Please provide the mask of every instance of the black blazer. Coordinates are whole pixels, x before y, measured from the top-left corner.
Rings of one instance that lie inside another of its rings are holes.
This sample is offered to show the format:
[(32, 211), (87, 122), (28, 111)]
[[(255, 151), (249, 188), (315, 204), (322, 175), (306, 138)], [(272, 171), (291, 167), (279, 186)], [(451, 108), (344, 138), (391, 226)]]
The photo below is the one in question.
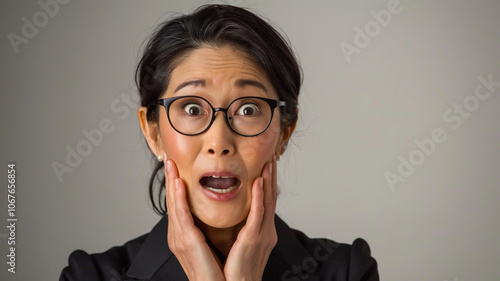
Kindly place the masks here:
[[(273, 281), (284, 280), (295, 281), (308, 280), (349, 281), (379, 281), (376, 259), (371, 257), (369, 245), (362, 239), (356, 239), (352, 245), (338, 243), (325, 239), (310, 239), (301, 232), (290, 228), (276, 215), (275, 222), (278, 237), (278, 241), (271, 253), (263, 277), (263, 281)], [(119, 247), (114, 247), (103, 253), (89, 255), (81, 250), (74, 251), (69, 258), (69, 266), (63, 269), (59, 281), (92, 281), (96, 280), (109, 281), (133, 280), (168, 281), (177, 281), (188, 280), (180, 264), (168, 247), (167, 240), (167, 218), (162, 218), (150, 233), (134, 239)]]

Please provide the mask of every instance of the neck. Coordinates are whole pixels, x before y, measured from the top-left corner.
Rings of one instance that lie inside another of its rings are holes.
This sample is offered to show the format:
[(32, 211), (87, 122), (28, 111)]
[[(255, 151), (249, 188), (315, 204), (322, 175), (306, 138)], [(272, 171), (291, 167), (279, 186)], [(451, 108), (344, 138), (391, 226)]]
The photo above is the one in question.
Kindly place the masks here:
[(246, 220), (242, 221), (242, 222), (234, 226), (226, 228), (215, 228), (205, 224), (200, 220), (195, 217), (194, 218), (196, 226), (200, 229), (208, 240), (223, 254), (227, 257), (233, 245), (237, 238), (239, 232), (244, 225)]

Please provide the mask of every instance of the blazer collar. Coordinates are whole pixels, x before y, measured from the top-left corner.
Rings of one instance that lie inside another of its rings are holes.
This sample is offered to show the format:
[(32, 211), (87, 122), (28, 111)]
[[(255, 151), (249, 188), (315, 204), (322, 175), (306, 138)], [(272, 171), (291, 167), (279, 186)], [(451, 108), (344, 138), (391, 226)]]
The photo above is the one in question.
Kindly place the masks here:
[(174, 256), (168, 246), (167, 239), (167, 229), (168, 225), (166, 217), (163, 217), (154, 227), (147, 237), (136, 256), (133, 260), (126, 276), (141, 280), (150, 280), (153, 276), (166, 262), (166, 261)]
[[(167, 280), (168, 277), (177, 276), (176, 280), (184, 279), (179, 277), (185, 276), (182, 268), (176, 258), (168, 247), (167, 238), (168, 221), (167, 217), (163, 217), (156, 225), (149, 234), (132, 262), (127, 274), (128, 277), (136, 278), (134, 280)], [(286, 270), (291, 270), (293, 265), (299, 265), (307, 258), (311, 256), (304, 248), (304, 245), (297, 239), (296, 234), (285, 222), (275, 215), (275, 224), (278, 237), (278, 241), (275, 247), (272, 251), (263, 277), (279, 274), (280, 277)]]

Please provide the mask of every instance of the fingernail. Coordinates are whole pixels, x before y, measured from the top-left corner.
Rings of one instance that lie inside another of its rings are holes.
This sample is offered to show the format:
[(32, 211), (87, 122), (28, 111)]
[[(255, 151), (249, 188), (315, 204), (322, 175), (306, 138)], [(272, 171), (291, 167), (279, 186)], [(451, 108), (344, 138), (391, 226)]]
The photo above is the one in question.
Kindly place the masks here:
[(175, 180), (176, 184), (175, 185), (176, 189), (179, 189), (180, 185), (180, 181), (179, 178), (176, 178)]
[(167, 172), (170, 173), (171, 171), (171, 162), (170, 161), (166, 161)]
[(269, 173), (272, 174), (273, 168), (272, 162), (270, 163), (269, 164)]
[(264, 178), (260, 177), (259, 182), (260, 188), (263, 188), (263, 179)]

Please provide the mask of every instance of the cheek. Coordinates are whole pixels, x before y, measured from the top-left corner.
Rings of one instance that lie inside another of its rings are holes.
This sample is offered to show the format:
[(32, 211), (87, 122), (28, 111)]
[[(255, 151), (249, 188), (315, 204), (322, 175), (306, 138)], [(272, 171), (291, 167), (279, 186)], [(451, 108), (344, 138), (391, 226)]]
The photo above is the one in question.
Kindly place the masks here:
[(192, 163), (193, 163), (199, 150), (198, 146), (195, 142), (196, 138), (191, 138), (187, 136), (182, 135), (178, 133), (168, 124), (167, 124), (161, 128), (161, 133), (160, 133), (163, 145), (163, 148), (166, 154), (167, 158), (174, 161), (179, 171), (179, 176), (183, 177), (187, 177), (190, 170), (188, 167), (192, 167)]
[(265, 164), (270, 161), (275, 153), (276, 147), (278, 143), (280, 134), (279, 125), (277, 126), (272, 126), (262, 134), (258, 136), (254, 137), (246, 138), (242, 140), (239, 145), (239, 152), (248, 169), (250, 176), (254, 179), (261, 174), (262, 169)]
[(239, 152), (245, 159), (262, 158), (271, 158), (274, 153), (276, 144), (277, 138), (272, 137), (268, 138), (263, 134), (256, 137), (252, 137), (252, 139), (247, 141), (243, 141), (239, 148)]

